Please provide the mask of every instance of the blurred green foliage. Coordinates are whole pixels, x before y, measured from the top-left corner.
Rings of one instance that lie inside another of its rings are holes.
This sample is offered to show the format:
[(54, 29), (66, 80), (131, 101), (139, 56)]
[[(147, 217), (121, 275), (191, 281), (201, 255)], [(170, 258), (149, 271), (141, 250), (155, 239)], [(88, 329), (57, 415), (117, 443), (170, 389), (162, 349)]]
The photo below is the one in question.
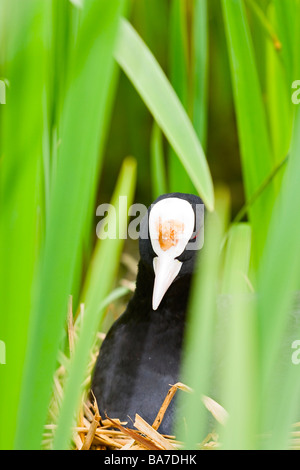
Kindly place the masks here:
[[(209, 36), (208, 40), (209, 66), (207, 71), (208, 79), (208, 93), (207, 118), (208, 123), (206, 156), (215, 181), (229, 186), (232, 196), (232, 213), (236, 214), (244, 202), (244, 195), (236, 125), (224, 25), (219, 0), (209, 0), (208, 5)], [(124, 153), (134, 155), (138, 162), (138, 174), (136, 200), (141, 201), (147, 205), (152, 202), (152, 185), (150, 175), (150, 141), (152, 126), (152, 118), (149, 112), (125, 75), (121, 72), (107, 144), (107, 158), (104, 164), (103, 176), (101, 190), (108, 195), (114, 183), (113, 174), (110, 170), (113, 165), (119, 165), (122, 160)], [(132, 0), (130, 20), (134, 27), (140, 34), (166, 73), (170, 78), (171, 69), (170, 60), (170, 37), (171, 31), (170, 2), (157, 0), (146, 1)], [(192, 1), (180, 2), (185, 5), (187, 12), (191, 15)], [(189, 27), (189, 43), (191, 40), (191, 31)], [(192, 74), (190, 62), (188, 73)]]

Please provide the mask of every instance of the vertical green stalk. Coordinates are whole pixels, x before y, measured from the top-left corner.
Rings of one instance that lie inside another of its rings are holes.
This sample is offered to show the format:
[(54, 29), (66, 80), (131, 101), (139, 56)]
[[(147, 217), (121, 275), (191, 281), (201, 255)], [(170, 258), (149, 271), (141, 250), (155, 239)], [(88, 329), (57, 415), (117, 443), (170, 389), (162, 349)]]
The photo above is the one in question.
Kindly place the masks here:
[[(292, 320), (291, 310), (295, 294), (299, 287), (300, 270), (299, 266), (300, 252), (299, 238), (300, 234), (300, 224), (297, 216), (300, 200), (299, 180), (300, 164), (300, 113), (298, 109), (294, 128), (290, 156), (279, 198), (273, 212), (265, 250), (258, 274), (258, 287), (260, 294), (258, 301), (258, 314), (260, 326), (261, 379), (264, 399), (266, 404), (262, 409), (264, 418), (263, 419), (262, 429), (272, 429), (270, 447), (283, 447), (287, 445), (287, 431), (292, 419), (296, 419), (295, 411), (298, 403), (298, 396), (294, 392), (299, 390), (299, 373), (294, 366), (291, 370), (291, 344), (287, 344), (286, 327)], [(284, 387), (280, 386), (274, 388), (271, 380), (274, 374), (280, 382), (286, 383)], [(283, 371), (279, 368), (283, 351), (288, 361)], [(295, 331), (295, 339), (299, 338), (299, 331)], [(285, 343), (285, 350), (281, 349)]]
[[(283, 49), (285, 46), (281, 44), (280, 49), (275, 49), (273, 41), (268, 41), (267, 48), (267, 64), (266, 68), (267, 94), (267, 107), (273, 153), (276, 164), (280, 163), (288, 154), (291, 138), (293, 117), (294, 118), (293, 106), (291, 98), (291, 85), (287, 80), (286, 70), (283, 59)], [(276, 18), (274, 4), (270, 3), (268, 10), (268, 17), (272, 24), (276, 25)], [(277, 193), (281, 184), (282, 178), (276, 178), (275, 183)]]
[[(108, 92), (113, 68), (113, 50), (124, 3), (114, 0), (108, 3), (103, 0), (86, 0), (80, 14), (78, 34), (72, 55), (67, 95), (62, 116), (61, 134), (62, 138), (58, 156), (57, 170), (52, 187), (45, 245), (38, 282), (33, 314), (31, 319), (23, 385), (16, 442), (16, 447), (22, 449), (39, 448), (51, 392), (52, 380), (63, 326), (67, 311), (68, 297), (71, 291), (77, 253), (81, 248), (82, 225), (85, 223), (91, 185), (97, 176), (100, 137), (104, 119)], [(25, 426), (27, 431), (24, 436)]]
[(276, 25), (278, 32), (282, 45), (282, 54), (284, 65), (286, 83), (290, 85), (294, 79), (293, 77), (294, 65), (294, 57), (296, 57), (296, 53), (294, 56), (294, 44), (297, 9), (296, 10), (297, 0), (273, 0), (275, 16)]
[[(246, 197), (249, 200), (265, 179), (271, 172), (274, 164), (261, 90), (256, 65), (252, 41), (243, 0), (222, 0), (222, 5), (231, 67), (231, 71), (239, 136), (243, 175), (245, 185)], [(253, 226), (254, 255), (257, 263), (260, 258), (264, 246), (269, 215), (273, 206), (275, 193), (272, 182), (257, 201), (249, 208), (250, 220)]]
[(152, 130), (151, 141), (151, 167), (152, 183), (152, 187), (153, 199), (155, 199), (161, 195), (168, 192), (167, 187), (167, 181), (165, 163), (164, 158), (163, 141), (163, 137), (160, 129), (158, 125), (154, 122)]
[(220, 430), (220, 440), (226, 449), (254, 449), (256, 445), (256, 439), (258, 412), (257, 391), (257, 341), (256, 312), (253, 300), (246, 295), (249, 291), (247, 280), (249, 268), (251, 247), (251, 227), (247, 224), (238, 224), (231, 227), (228, 238), (224, 269), (223, 293), (227, 295), (230, 303), (229, 312), (226, 323), (226, 329), (222, 331), (225, 338), (224, 357), (225, 355), (224, 368), (223, 398), (222, 404), (228, 412), (229, 417), (225, 427)]
[[(185, 109), (188, 110), (188, 43), (187, 20), (187, 3), (180, 0), (171, 0), (170, 21), (170, 42), (169, 40), (170, 49), (169, 53), (170, 57), (170, 81), (176, 93)], [(184, 167), (171, 146), (170, 146), (168, 155), (169, 167), (169, 183), (171, 192), (177, 191), (187, 193), (194, 192), (192, 183)]]
[(210, 394), (212, 363), (213, 365), (213, 350), (216, 316), (216, 303), (219, 271), (221, 260), (221, 243), (224, 232), (224, 226), (228, 208), (228, 196), (225, 192), (216, 199), (217, 204), (216, 211), (205, 218), (205, 237), (204, 246), (198, 257), (198, 269), (193, 283), (191, 301), (185, 335), (184, 352), (181, 377), (181, 381), (192, 388), (193, 392), (189, 394), (179, 394), (178, 399), (178, 410), (176, 418), (176, 429), (175, 433), (178, 439), (183, 441), (185, 449), (194, 449), (207, 435), (207, 413), (202, 401), (202, 396)]
[[(68, 447), (72, 431), (71, 427), (74, 423), (82, 392), (82, 386), (89, 360), (89, 355), (97, 334), (97, 330), (103, 314), (103, 308), (100, 308), (111, 287), (117, 270), (121, 252), (126, 234), (128, 210), (133, 200), (136, 172), (136, 163), (134, 159), (128, 157), (124, 162), (111, 203), (113, 208), (108, 217), (116, 226), (116, 238), (112, 239), (108, 238), (98, 241), (87, 277), (84, 293), (85, 312), (82, 326), (68, 373), (68, 377), (64, 392), (64, 397), (59, 417), (58, 426), (55, 436), (54, 449), (63, 449)], [(126, 207), (122, 206), (120, 197), (126, 198)]]
[(204, 149), (206, 149), (207, 133), (207, 121), (208, 89), (208, 76), (209, 70), (208, 47), (208, 21), (207, 0), (195, 0), (193, 15), (192, 46), (192, 55), (193, 61), (192, 65), (193, 73), (193, 94), (192, 98), (193, 106), (193, 123), (200, 141)]
[(48, 27), (49, 1), (29, 0), (23, 3), (17, 0), (1, 1), (1, 7), (6, 14), (0, 18), (1, 30), (5, 21), (6, 42), (1, 44), (3, 51), (3, 71), (9, 83), (5, 105), (0, 105), (1, 121), (1, 134), (0, 151), (1, 161), (0, 184), (0, 296), (1, 300), (0, 319), (0, 338), (6, 345), (6, 365), (0, 365), (1, 384), (0, 391), (0, 447), (6, 449), (12, 448), (16, 426), (17, 414), (25, 352), (27, 344), (29, 318), (32, 306), (33, 284), (40, 249), (39, 214), (42, 209), (40, 202), (41, 174), (43, 147), (42, 143), (44, 119), (42, 106), (48, 68), (46, 50)]

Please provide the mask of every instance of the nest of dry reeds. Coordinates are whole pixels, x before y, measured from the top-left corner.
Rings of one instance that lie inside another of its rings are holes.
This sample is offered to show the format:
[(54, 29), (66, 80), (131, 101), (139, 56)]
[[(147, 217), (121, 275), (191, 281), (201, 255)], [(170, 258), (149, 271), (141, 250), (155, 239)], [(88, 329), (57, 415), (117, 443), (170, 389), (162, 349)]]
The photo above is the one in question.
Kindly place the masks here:
[[(130, 425), (117, 419), (112, 419), (107, 416), (104, 418), (100, 416), (96, 401), (94, 398), (93, 403), (89, 400), (85, 401), (83, 407), (79, 425), (75, 428), (73, 437), (74, 447), (78, 450), (177, 450), (182, 447), (182, 443), (177, 440), (175, 436), (170, 436), (159, 434), (159, 426), (170, 403), (178, 389), (189, 392), (191, 390), (182, 383), (177, 383), (171, 387), (161, 407), (153, 424), (151, 425), (145, 421), (142, 417), (137, 414), (135, 416), (135, 421)], [(226, 412), (222, 407), (206, 396), (203, 401), (206, 406), (211, 412), (217, 420), (222, 421), (226, 418)], [(212, 449), (218, 447), (218, 437), (216, 433), (210, 433), (203, 442), (199, 445), (199, 449)]]

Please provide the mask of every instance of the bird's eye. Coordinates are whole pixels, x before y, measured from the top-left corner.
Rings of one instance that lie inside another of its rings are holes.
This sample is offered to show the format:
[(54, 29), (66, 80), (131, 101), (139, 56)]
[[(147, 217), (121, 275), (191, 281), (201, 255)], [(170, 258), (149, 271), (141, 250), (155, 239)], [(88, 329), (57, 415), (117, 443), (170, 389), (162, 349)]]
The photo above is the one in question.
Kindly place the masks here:
[(191, 242), (192, 241), (196, 240), (197, 236), (198, 238), (199, 232), (198, 230), (196, 233), (195, 232), (191, 238)]

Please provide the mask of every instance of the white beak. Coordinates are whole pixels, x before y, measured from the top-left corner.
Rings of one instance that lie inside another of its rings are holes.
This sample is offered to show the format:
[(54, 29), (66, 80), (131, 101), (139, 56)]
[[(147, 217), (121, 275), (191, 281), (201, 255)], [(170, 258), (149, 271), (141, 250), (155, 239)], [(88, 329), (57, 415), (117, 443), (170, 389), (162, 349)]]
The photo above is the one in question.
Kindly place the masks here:
[(152, 306), (153, 310), (157, 310), (165, 294), (172, 283), (178, 274), (181, 268), (182, 264), (181, 262), (174, 258), (167, 255), (167, 253), (164, 253), (159, 256), (153, 259), (153, 264), (155, 275), (152, 302)]

